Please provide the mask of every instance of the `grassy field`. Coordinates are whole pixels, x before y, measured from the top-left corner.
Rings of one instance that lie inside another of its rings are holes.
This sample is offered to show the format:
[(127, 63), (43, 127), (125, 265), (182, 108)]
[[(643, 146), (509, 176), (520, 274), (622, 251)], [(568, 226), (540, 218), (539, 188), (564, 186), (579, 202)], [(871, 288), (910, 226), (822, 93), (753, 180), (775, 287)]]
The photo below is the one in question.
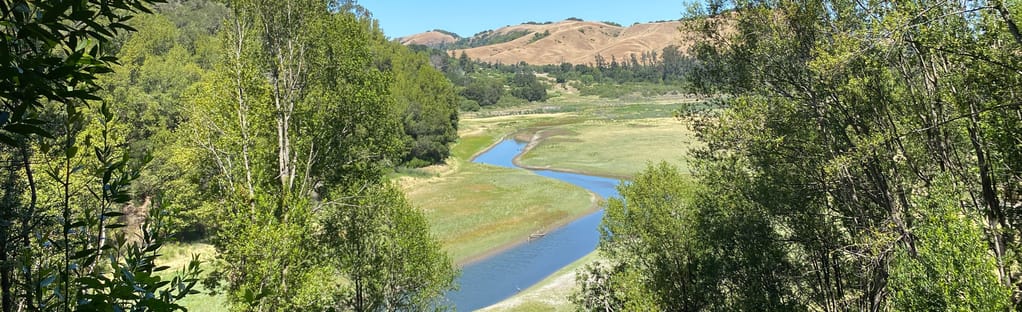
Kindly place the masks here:
[(539, 143), (519, 159), (521, 165), (537, 168), (551, 168), (588, 173), (603, 176), (627, 178), (644, 169), (647, 163), (665, 161), (679, 166), (683, 170), (687, 170), (685, 159), (691, 148), (698, 145), (694, 133), (682, 122), (672, 118), (648, 118), (650, 119), (600, 120), (592, 120), (580, 123), (546, 128), (536, 132)]
[[(183, 268), (192, 260), (192, 254), (199, 255), (199, 260), (203, 262), (202, 268), (205, 274), (212, 270), (209, 264), (216, 254), (215, 248), (211, 245), (204, 243), (189, 243), (185, 244), (176, 243), (166, 245), (161, 248), (162, 257), (158, 258), (158, 266), (166, 265), (173, 269), (166, 271), (169, 279)], [(227, 310), (227, 306), (226, 297), (222, 294), (215, 296), (209, 296), (199, 283), (198, 287), (201, 294), (196, 294), (187, 296), (178, 303), (185, 307), (191, 312), (206, 312), (223, 311)]]
[(508, 245), (525, 240), (533, 233), (546, 231), (594, 210), (595, 199), (589, 192), (566, 183), (542, 177), (523, 170), (496, 167), (465, 162), (457, 172), (419, 182), (413, 187), (406, 188), (406, 193), (413, 204), (423, 210), (431, 224), (432, 230), (457, 262), (462, 263)]
[(452, 156), (444, 166), (420, 169), (418, 174), (407, 174), (396, 178), (403, 187), (412, 203), (423, 210), (430, 222), (434, 234), (438, 236), (456, 261), (463, 263), (527, 239), (529, 234), (549, 230), (596, 209), (597, 198), (587, 191), (567, 183), (542, 177), (526, 171), (471, 163), (469, 159), (505, 137), (538, 126), (562, 125), (577, 119), (571, 114), (555, 113), (549, 114), (515, 115), (462, 119), (460, 124), (460, 139), (452, 148)]
[[(566, 94), (542, 103), (535, 103), (519, 107), (495, 109), (463, 115), (459, 124), (461, 140), (452, 147), (452, 156), (444, 166), (404, 170), (391, 176), (406, 192), (411, 202), (425, 213), (434, 233), (457, 262), (464, 263), (524, 240), (532, 233), (546, 231), (592, 211), (596, 201), (591, 193), (569, 184), (541, 177), (526, 171), (470, 163), (470, 159), (502, 138), (510, 136), (524, 140), (541, 139), (520, 161), (523, 165), (573, 171), (613, 177), (629, 177), (650, 162), (665, 160), (685, 168), (685, 156), (696, 140), (683, 122), (670, 118), (674, 112), (701, 103), (697, 100), (680, 97), (663, 97), (621, 100)], [(556, 273), (539, 284), (488, 309), (492, 311), (569, 311), (574, 309), (566, 297), (574, 290), (574, 272), (577, 267), (594, 260), (598, 256), (591, 254)], [(213, 247), (203, 244), (169, 246), (163, 251), (170, 256), (166, 263), (175, 267), (186, 264), (192, 251), (211, 256)], [(226, 305), (224, 296), (197, 295), (188, 297), (183, 303), (192, 311), (222, 311)]]
[(467, 143), (464, 147), (456, 146), (453, 154), (466, 158), (472, 155), (463, 149), (478, 150), (478, 145), (493, 141), (498, 137), (514, 134), (518, 140), (539, 140), (535, 146), (519, 159), (519, 164), (530, 167), (556, 169), (610, 177), (627, 178), (645, 168), (646, 164), (667, 161), (687, 171), (687, 157), (690, 150), (700, 145), (687, 121), (673, 118), (677, 111), (708, 109), (702, 99), (676, 96), (630, 99), (609, 99), (573, 94), (563, 94), (544, 103), (535, 103), (520, 107), (489, 110), (463, 116), (460, 126), (463, 131), (462, 141)]

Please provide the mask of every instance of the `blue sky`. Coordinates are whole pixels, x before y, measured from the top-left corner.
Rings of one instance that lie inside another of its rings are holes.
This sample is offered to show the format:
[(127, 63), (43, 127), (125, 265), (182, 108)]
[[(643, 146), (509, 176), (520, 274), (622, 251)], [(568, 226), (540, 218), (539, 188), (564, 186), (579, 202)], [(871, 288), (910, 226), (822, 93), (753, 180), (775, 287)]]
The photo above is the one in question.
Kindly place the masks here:
[(539, 22), (558, 21), (571, 17), (575, 17), (590, 21), (611, 21), (627, 26), (637, 22), (646, 22), (660, 20), (677, 20), (685, 10), (687, 1), (683, 0), (551, 0), (433, 0), (361, 0), (357, 2), (372, 12), (388, 37), (394, 38), (422, 32), (433, 29), (442, 29), (454, 32), (467, 37), (481, 31), (532, 21)]

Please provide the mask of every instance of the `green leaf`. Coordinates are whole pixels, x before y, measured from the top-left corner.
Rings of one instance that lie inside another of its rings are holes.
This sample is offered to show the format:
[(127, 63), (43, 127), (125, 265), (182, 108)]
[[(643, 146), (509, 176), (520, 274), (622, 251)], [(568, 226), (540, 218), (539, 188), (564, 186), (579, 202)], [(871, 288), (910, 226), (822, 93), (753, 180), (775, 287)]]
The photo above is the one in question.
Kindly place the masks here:
[(89, 249), (81, 250), (73, 254), (72, 259), (79, 259), (89, 257), (91, 257), (97, 250), (93, 249)]
[(78, 282), (84, 284), (87, 288), (96, 289), (102, 288), (102, 282), (99, 280), (93, 277), (89, 276), (85, 276), (78, 279)]
[[(137, 295), (134, 292), (134, 288), (126, 286), (118, 286), (113, 289), (110, 294), (111, 297), (116, 299), (129, 300), (137, 299)], [(134, 279), (129, 279), (126, 281), (132, 282)]]
[(34, 125), (24, 124), (10, 124), (4, 127), (4, 129), (10, 132), (21, 134), (25, 136), (29, 136), (31, 134), (36, 134), (48, 138), (54, 138), (51, 134), (45, 130), (39, 127)]
[(17, 141), (12, 138), (4, 133), (0, 133), (0, 143), (13, 147), (18, 145)]
[(57, 276), (55, 275), (50, 275), (39, 282), (39, 286), (40, 288), (44, 288), (48, 286), (55, 281)]
[(109, 26), (112, 28), (117, 29), (117, 28), (125, 30), (132, 32), (136, 32), (137, 30), (135, 28), (125, 24), (121, 23), (111, 23)]

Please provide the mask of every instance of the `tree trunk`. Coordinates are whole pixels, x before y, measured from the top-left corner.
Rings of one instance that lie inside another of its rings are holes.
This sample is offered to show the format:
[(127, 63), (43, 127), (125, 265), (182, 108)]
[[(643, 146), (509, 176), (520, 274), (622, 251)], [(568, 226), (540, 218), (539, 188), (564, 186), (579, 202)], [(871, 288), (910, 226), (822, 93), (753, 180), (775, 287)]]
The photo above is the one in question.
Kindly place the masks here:
[(235, 22), (235, 33), (237, 37), (235, 41), (234, 53), (235, 63), (235, 74), (237, 105), (237, 114), (239, 130), (242, 137), (242, 159), (245, 172), (246, 186), (249, 198), (248, 199), (251, 214), (255, 215), (255, 195), (249, 151), (251, 141), (249, 137), (247, 116), (248, 112), (248, 107), (244, 90), (244, 86), (242, 66), (242, 52), (244, 44), (245, 28), (240, 19), (242, 17), (236, 17)]

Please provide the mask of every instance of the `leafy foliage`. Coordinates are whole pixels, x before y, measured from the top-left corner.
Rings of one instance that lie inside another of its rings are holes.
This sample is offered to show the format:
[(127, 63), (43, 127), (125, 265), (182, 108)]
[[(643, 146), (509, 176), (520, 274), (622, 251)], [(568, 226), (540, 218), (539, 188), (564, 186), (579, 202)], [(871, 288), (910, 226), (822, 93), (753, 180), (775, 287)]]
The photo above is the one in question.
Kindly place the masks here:
[(545, 101), (547, 97), (546, 86), (538, 80), (534, 73), (530, 72), (519, 72), (513, 76), (510, 82), (511, 90), (511, 94), (516, 97), (532, 102), (541, 101)]
[(502, 96), (504, 91), (504, 85), (499, 80), (493, 79), (480, 78), (472, 81), (462, 92), (462, 96), (468, 99), (476, 102), (481, 106), (488, 106), (496, 104)]
[(358, 209), (342, 206), (327, 207), (320, 222), (325, 226), (318, 241), (328, 244), (336, 244), (340, 247), (327, 252), (327, 257), (339, 267), (353, 286), (353, 296), (344, 300), (348, 306), (360, 311), (397, 310), (427, 310), (436, 305), (436, 299), (453, 285), (455, 273), (450, 265), (451, 259), (442, 251), (438, 241), (429, 233), (429, 227), (423, 215), (414, 210), (397, 187), (391, 185), (375, 186), (355, 196), (354, 203), (363, 209)]
[(200, 271), (196, 259), (176, 277), (168, 281), (163, 272), (169, 268), (154, 265), (167, 236), (162, 210), (152, 208), (152, 215), (135, 229), (139, 237), (128, 236), (121, 210), (131, 198), (129, 188), (148, 159), (125, 151), (126, 138), (117, 133), (122, 124), (109, 104), (98, 96), (100, 75), (112, 72), (118, 60), (108, 47), (120, 36), (135, 29), (125, 23), (137, 12), (150, 12), (148, 8), (154, 1), (131, 0), (127, 1), (82, 1), (6, 2), (0, 5), (3, 16), (0, 26), (0, 104), (0, 157), (5, 165), (2, 208), (4, 226), (0, 228), (0, 288), (3, 311), (131, 310), (136, 311), (171, 311), (183, 309), (175, 302), (193, 293)]
[(379, 52), (376, 59), (377, 67), (387, 70), (393, 75), (391, 96), (401, 114), (405, 136), (405, 145), (408, 153), (401, 158), (405, 164), (420, 164), (425, 165), (441, 163), (450, 155), (449, 145), (457, 139), (458, 108), (459, 100), (454, 86), (442, 73), (431, 66), (427, 52), (414, 52), (397, 43), (380, 40), (377, 44)]
[[(202, 191), (208, 199), (204, 203), (214, 219), (212, 241), (219, 253), (219, 270), (211, 275), (211, 283), (221, 282), (235, 310), (372, 310), (384, 307), (418, 307), (430, 305), (449, 286), (455, 273), (448, 258), (437, 247), (420, 215), (406, 203), (401, 192), (382, 186), (385, 171), (405, 152), (402, 121), (417, 126), (418, 114), (403, 120), (404, 112), (454, 105), (431, 92), (444, 90), (445, 84), (434, 80), (438, 74), (415, 57), (394, 49), (390, 59), (373, 59), (373, 48), (393, 49), (379, 44), (368, 22), (346, 11), (333, 12), (327, 3), (311, 0), (279, 2), (233, 1), (222, 37), (225, 57), (195, 88), (191, 98), (195, 110), (185, 127), (189, 148), (200, 150), (199, 162), (213, 165), (200, 173), (201, 180), (215, 181)], [(452, 131), (450, 114), (427, 112), (447, 123), (440, 131)], [(432, 129), (412, 128), (413, 134), (431, 133)], [(402, 95), (389, 95), (393, 81)], [(385, 271), (376, 269), (385, 264), (398, 266)]]
[[(1022, 38), (1016, 24), (1021, 8), (1016, 4), (976, 1), (946, 2), (741, 2), (707, 4), (712, 8), (735, 7), (736, 11), (701, 20), (708, 39), (691, 50), (700, 58), (696, 70), (729, 95), (726, 108), (710, 120), (696, 120), (707, 149), (697, 153), (696, 193), (682, 205), (671, 200), (685, 193), (644, 176), (622, 191), (624, 203), (609, 206), (601, 249), (608, 250), (612, 261), (639, 265), (610, 271), (608, 281), (635, 275), (665, 310), (1000, 310), (1019, 305), (1017, 204), (1022, 196), (1017, 186), (1020, 180), (1018, 140), (1007, 144), (1004, 137), (1021, 138), (1019, 95), (1011, 90), (1022, 82)], [(646, 173), (669, 181), (674, 173), (651, 170)], [(627, 305), (631, 297), (615, 295), (617, 307)], [(670, 276), (671, 283), (658, 283), (659, 276)], [(583, 295), (583, 300), (604, 295), (598, 292)]]

